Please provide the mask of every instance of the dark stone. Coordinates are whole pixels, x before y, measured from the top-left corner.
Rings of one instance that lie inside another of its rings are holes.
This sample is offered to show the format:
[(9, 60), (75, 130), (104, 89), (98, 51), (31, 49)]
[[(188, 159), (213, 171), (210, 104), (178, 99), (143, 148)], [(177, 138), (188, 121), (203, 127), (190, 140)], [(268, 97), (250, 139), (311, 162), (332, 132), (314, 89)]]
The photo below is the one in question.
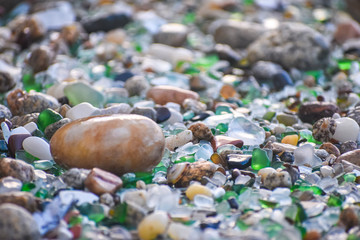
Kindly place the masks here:
[(229, 46), (225, 44), (216, 44), (214, 50), (214, 52), (218, 55), (221, 60), (225, 60), (229, 62), (232, 66), (239, 64), (237, 63), (241, 60), (241, 56)]
[(358, 147), (357, 148), (357, 143), (353, 141), (347, 141), (343, 143), (340, 146), (340, 150), (341, 154), (343, 154), (350, 151), (356, 150)]
[(293, 153), (289, 152), (283, 152), (280, 157), (281, 161), (288, 163), (293, 163), (294, 161), (294, 157)]
[(227, 162), (229, 169), (235, 169), (233, 168), (241, 169), (245, 169), (251, 165), (251, 161), (252, 157), (251, 155), (244, 155), (234, 154), (230, 154), (226, 157), (228, 158)]
[(298, 113), (298, 115), (301, 121), (312, 124), (319, 120), (319, 119), (328, 117), (332, 117), (334, 113), (338, 113), (339, 109), (337, 105), (333, 103), (327, 102), (306, 102), (300, 106)]
[(220, 220), (212, 217), (209, 217), (205, 219), (200, 223), (200, 228), (203, 230), (207, 228), (209, 228), (218, 229), (220, 224)]
[(31, 136), (30, 134), (14, 134), (16, 135), (11, 135), (8, 142), (8, 146), (9, 152), (11, 157), (15, 157), (15, 154), (17, 150), (23, 149), (22, 144), (24, 140), (25, 139)]
[(45, 137), (50, 140), (51, 138), (55, 133), (55, 132), (63, 126), (71, 122), (71, 120), (67, 118), (63, 118), (56, 122), (47, 126), (44, 131)]
[(236, 199), (234, 197), (230, 197), (227, 201), (229, 203), (230, 207), (230, 208), (234, 209), (238, 209), (239, 207), (239, 206)]
[(169, 119), (171, 115), (171, 113), (168, 108), (164, 107), (155, 107), (155, 110), (157, 114), (155, 115), (157, 115), (156, 122), (159, 123), (163, 122)]
[(28, 57), (27, 63), (32, 69), (34, 74), (45, 70), (51, 65), (55, 57), (54, 53), (49, 47), (45, 46), (40, 46), (32, 51), (29, 58)]
[(158, 120), (157, 119), (157, 114), (155, 110), (155, 109), (148, 107), (137, 107), (133, 108), (133, 109), (130, 114), (135, 114), (144, 116), (149, 118), (153, 120), (154, 121)]
[(13, 78), (9, 73), (2, 71), (0, 71), (0, 93), (5, 93), (15, 87), (16, 83)]
[(99, 17), (86, 19), (82, 22), (83, 27), (85, 31), (89, 33), (101, 31), (107, 32), (111, 30), (124, 27), (127, 24), (131, 21), (131, 17), (125, 13), (120, 12), (122, 13), (116, 13)]
[(292, 86), (293, 84), (293, 82), (290, 76), (286, 71), (283, 70), (278, 73), (274, 74), (272, 77), (272, 82), (274, 86), (275, 90), (280, 91), (278, 90), (282, 90), (285, 86), (289, 85)]
[(125, 82), (132, 77), (135, 76), (132, 72), (128, 71), (126, 71), (115, 75), (114, 80), (116, 81), (120, 81)]
[(193, 121), (200, 121), (204, 120), (210, 116), (210, 114), (205, 112), (204, 112), (202, 113), (201, 113), (191, 119)]

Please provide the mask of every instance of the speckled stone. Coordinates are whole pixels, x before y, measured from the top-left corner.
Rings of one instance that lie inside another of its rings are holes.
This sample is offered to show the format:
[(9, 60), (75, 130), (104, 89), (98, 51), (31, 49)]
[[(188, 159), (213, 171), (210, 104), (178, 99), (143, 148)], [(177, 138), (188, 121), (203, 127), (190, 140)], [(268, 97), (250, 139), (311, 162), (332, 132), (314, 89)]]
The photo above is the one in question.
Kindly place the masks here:
[(0, 93), (5, 93), (15, 87), (16, 83), (12, 76), (8, 73), (3, 71), (0, 71)]
[(298, 115), (300, 119), (304, 122), (313, 124), (314, 123), (322, 118), (331, 117), (336, 113), (339, 113), (339, 109), (337, 105), (333, 103), (325, 102), (306, 102), (301, 105), (299, 109)]
[(211, 141), (214, 136), (213, 135), (210, 128), (203, 123), (199, 122), (191, 125), (188, 129), (191, 131), (192, 131), (194, 139), (195, 139), (198, 141), (202, 140)]
[(34, 168), (33, 166), (21, 160), (19, 160), (8, 158), (1, 158), (0, 161), (0, 177), (5, 177), (10, 176), (18, 179), (22, 181), (23, 182), (30, 182), (35, 179), (35, 175)]
[(32, 240), (40, 240), (40, 233), (36, 222), (33, 218), (32, 215), (23, 208), (13, 204), (7, 203), (0, 206), (0, 215), (5, 217), (0, 218), (0, 233), (1, 239), (6, 240), (25, 240), (23, 239)]
[(56, 131), (65, 125), (71, 122), (72, 121), (68, 118), (63, 118), (56, 122), (47, 126), (44, 131), (45, 136), (47, 139), (51, 139), (51, 138), (55, 133)]
[(335, 132), (337, 125), (335, 120), (331, 118), (323, 118), (319, 120), (313, 125), (313, 136), (317, 141), (326, 142), (330, 141), (332, 138)]
[(11, 119), (12, 115), (12, 114), (10, 110), (10, 109), (5, 106), (1, 104), (0, 105), (0, 118), (4, 118)]
[(51, 96), (41, 93), (31, 91), (29, 94), (19, 89), (17, 89), (9, 93), (7, 97), (7, 101), (10, 109), (13, 115), (23, 115), (31, 113), (40, 112), (48, 108), (55, 109), (60, 106), (57, 100)]
[(15, 126), (23, 126), (31, 122), (37, 123), (37, 118), (38, 120), (39, 113), (32, 113), (28, 114), (20, 116), (15, 116), (12, 118), (10, 120), (14, 127)]
[(85, 180), (90, 172), (91, 171), (87, 169), (71, 168), (63, 174), (61, 176), (62, 180), (68, 185), (76, 189), (83, 189)]
[(161, 128), (153, 121), (145, 117), (133, 114), (121, 114), (117, 115), (110, 115), (90, 117), (76, 120), (59, 129), (53, 136), (50, 141), (51, 153), (56, 163), (66, 168), (82, 168), (91, 169), (95, 167), (108, 171), (117, 175), (121, 175), (128, 172), (134, 172), (149, 171), (160, 162), (165, 146), (165, 140)]
[(322, 68), (328, 63), (330, 50), (330, 45), (327, 39), (319, 33), (306, 25), (299, 23), (282, 23), (279, 28), (272, 31), (261, 36), (248, 47), (248, 58), (251, 63), (254, 63), (261, 60), (266, 61), (270, 61), (281, 65), (285, 68), (289, 69), (294, 67), (303, 70), (309, 70)]
[(340, 148), (341, 155), (342, 154), (343, 154), (350, 151), (356, 150), (358, 147), (356, 142), (352, 141), (348, 141), (341, 143)]
[(267, 175), (264, 180), (264, 187), (268, 188), (268, 189), (272, 190), (277, 187), (284, 187), (288, 188), (292, 186), (291, 178), (290, 174), (286, 171), (282, 171), (280, 172), (274, 172)]
[(357, 122), (360, 127), (360, 106), (356, 106), (356, 107), (348, 112), (347, 117), (351, 118)]
[(4, 193), (0, 194), (0, 205), (6, 203), (11, 203), (20, 206), (24, 208), (28, 211), (32, 213), (36, 211), (39, 211), (41, 206), (40, 205), (42, 201), (40, 198), (35, 197), (32, 193), (26, 192), (22, 192), (18, 191), (20, 192), (14, 192)]

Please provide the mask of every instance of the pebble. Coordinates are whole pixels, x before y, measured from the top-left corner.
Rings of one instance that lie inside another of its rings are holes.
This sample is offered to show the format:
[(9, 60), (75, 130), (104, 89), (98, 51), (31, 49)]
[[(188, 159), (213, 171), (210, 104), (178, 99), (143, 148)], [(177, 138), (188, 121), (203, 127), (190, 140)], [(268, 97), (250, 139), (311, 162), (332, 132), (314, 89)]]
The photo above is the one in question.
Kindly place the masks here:
[(98, 113), (99, 111), (100, 110), (87, 102), (83, 102), (69, 109), (66, 113), (66, 118), (67, 118), (73, 121), (79, 119), (92, 116), (93, 115)]
[(352, 141), (356, 141), (358, 137), (360, 129), (360, 128), (356, 121), (352, 119), (347, 117), (343, 117), (335, 120), (336, 122), (336, 127), (335, 132), (332, 138), (340, 142)]
[(188, 98), (183, 101), (182, 105), (185, 111), (192, 111), (196, 114), (202, 113), (202, 112), (206, 111), (207, 105), (203, 103), (194, 99), (190, 98)]
[(35, 17), (31, 16), (20, 15), (9, 23), (8, 25), (11, 31), (12, 35), (12, 37), (16, 43), (20, 45), (22, 49), (24, 49), (28, 48), (31, 44), (40, 39), (44, 36), (45, 32), (44, 28), (41, 24)]
[(23, 126), (31, 122), (32, 122), (36, 123), (39, 115), (39, 113), (30, 113), (32, 114), (28, 114), (20, 116), (15, 116), (12, 118), (10, 120), (13, 126)]
[[(330, 50), (330, 45), (326, 38), (316, 31), (306, 25), (299, 23), (282, 23), (279, 28), (261, 36), (256, 40), (247, 48), (249, 61), (253, 63), (261, 60), (266, 61), (270, 61), (279, 64), (288, 69), (293, 68), (297, 68), (303, 70), (309, 70), (322, 68), (328, 63)], [(281, 48), (278, 46), (287, 46)]]
[(87, 177), (90, 172), (90, 170), (86, 169), (72, 168), (70, 169), (61, 175), (62, 180), (69, 186), (74, 188), (77, 189), (83, 189), (84, 187), (85, 181)]
[(212, 195), (211, 190), (205, 186), (198, 184), (192, 184), (186, 189), (185, 193), (186, 195), (191, 201), (194, 200), (194, 197), (199, 194), (211, 197)]
[(106, 193), (115, 193), (115, 191), (122, 187), (122, 180), (117, 176), (111, 173), (102, 170), (98, 168), (93, 168), (88, 175), (84, 183), (86, 188), (90, 191), (100, 196)]
[(32, 240), (38, 240), (41, 236), (36, 222), (29, 212), (28, 212), (23, 208), (13, 204), (5, 203), (0, 206), (0, 215), (5, 216), (0, 219), (0, 234), (2, 239), (7, 240), (21, 240), (25, 239)]
[(279, 72), (274, 74), (271, 78), (273, 86), (276, 91), (279, 91), (283, 89), (287, 86), (293, 86), (294, 84), (292, 79), (288, 73), (286, 71), (282, 70)]
[(165, 147), (169, 149), (170, 151), (174, 151), (177, 148), (184, 145), (189, 142), (193, 140), (193, 135), (191, 130), (185, 130), (175, 135), (172, 135), (170, 136), (165, 139)]
[(150, 89), (147, 93), (147, 98), (153, 99), (152, 100), (156, 103), (162, 105), (163, 105), (169, 102), (174, 102), (179, 104), (182, 105), (185, 99), (190, 98), (195, 100), (199, 100), (199, 95), (195, 92), (176, 87), (170, 86), (157, 86), (150, 88)]
[(298, 140), (299, 140), (299, 136), (295, 134), (296, 135), (288, 135), (284, 137), (281, 141), (281, 143), (288, 144), (292, 145), (297, 146)]
[(271, 80), (274, 75), (278, 73), (282, 70), (281, 66), (272, 62), (264, 61), (259, 61), (254, 64), (253, 65), (251, 70), (253, 75), (257, 80), (265, 82)]
[(130, 114), (130, 113), (132, 109), (130, 105), (126, 103), (113, 103), (115, 104), (110, 104), (112, 105), (103, 109), (99, 109), (99, 111), (96, 111), (92, 114), (100, 115), (104, 115), (121, 114)]
[(157, 113), (154, 108), (148, 107), (134, 107), (130, 113), (131, 114), (135, 114), (143, 116), (148, 118), (156, 122), (157, 118)]
[(320, 168), (320, 172), (323, 178), (328, 177), (334, 177), (334, 171), (332, 167), (328, 166), (323, 166)]
[(293, 115), (282, 113), (278, 114), (277, 113), (276, 119), (277, 119), (279, 123), (284, 124), (286, 126), (291, 126), (297, 123), (298, 123), (298, 119), (296, 115)]
[(32, 136), (24, 139), (23, 143), (22, 143), (24, 150), (33, 156), (38, 158), (41, 160), (51, 160), (52, 158), (52, 156), (50, 152), (50, 145), (43, 139), (39, 137)]
[(264, 168), (263, 168), (258, 171), (258, 175), (261, 176), (261, 180), (264, 184), (265, 179), (269, 174), (276, 173), (276, 170), (274, 168), (270, 167), (266, 167)]
[(99, 15), (95, 15), (82, 20), (82, 25), (85, 31), (89, 33), (101, 31), (107, 32), (112, 30), (114, 29), (121, 28), (131, 21), (131, 15), (126, 12), (121, 10), (115, 9), (112, 11), (108, 12), (109, 10), (108, 8), (108, 10)]
[(5, 177), (10, 176), (18, 179), (22, 181), (23, 182), (30, 182), (34, 180), (35, 179), (35, 175), (34, 168), (33, 166), (21, 160), (19, 160), (8, 158), (3, 158), (1, 159), (0, 160), (0, 177)]
[(336, 27), (336, 29), (334, 33), (334, 39), (339, 45), (344, 44), (347, 40), (356, 38), (360, 38), (360, 24), (353, 20), (349, 20), (349, 21), (339, 23)]
[(268, 30), (262, 25), (257, 23), (251, 22), (240, 21), (230, 20), (220, 20), (214, 22), (209, 30), (213, 32), (214, 40), (218, 43), (226, 44), (236, 49), (243, 49), (247, 47), (262, 35)]
[(161, 26), (159, 32), (153, 36), (154, 42), (163, 44), (175, 47), (179, 47), (185, 44), (187, 39), (188, 31), (187, 27), (185, 25), (177, 23), (169, 23)]
[(36, 48), (31, 52), (29, 58), (27, 59), (27, 63), (32, 69), (34, 74), (38, 73), (39, 72), (44, 71), (51, 65), (54, 60), (55, 56), (55, 53), (48, 47), (44, 45)]
[(16, 152), (21, 149), (23, 149), (23, 142), (26, 138), (31, 137), (31, 134), (14, 134), (10, 136), (8, 140), (8, 146), (9, 152), (11, 157), (15, 157)]
[(326, 142), (321, 145), (320, 145), (319, 149), (323, 149), (327, 151), (330, 154), (332, 154), (336, 156), (337, 157), (341, 155), (339, 154), (341, 154), (339, 149), (333, 144), (329, 142)]
[(16, 84), (15, 80), (13, 78), (8, 72), (0, 71), (0, 93), (5, 93), (14, 88)]
[(309, 123), (313, 124), (314, 123), (322, 118), (332, 117), (334, 114), (339, 112), (339, 109), (337, 105), (333, 103), (327, 102), (306, 102), (301, 105), (299, 109), (298, 115), (301, 121), (306, 122), (304, 123)]
[[(120, 175), (129, 172), (147, 171), (158, 164), (161, 160), (165, 145), (164, 137), (161, 129), (156, 123), (145, 117), (137, 115), (118, 115), (91, 117), (74, 121), (59, 129), (53, 136), (50, 142), (51, 152), (54, 159), (58, 164), (67, 168), (77, 167), (90, 169), (96, 167)], [(62, 150), (67, 148), (67, 152)]]
[(166, 120), (165, 124), (169, 124), (172, 125), (176, 123), (182, 123), (183, 121), (183, 116), (180, 112), (175, 110), (171, 108), (169, 109), (171, 114), (169, 119), (167, 120)]
[(342, 161), (346, 161), (351, 163), (357, 166), (360, 166), (360, 149), (355, 149), (357, 150), (350, 151), (340, 155), (336, 160), (337, 163), (341, 163)]
[(148, 82), (144, 77), (140, 76), (134, 76), (126, 81), (124, 87), (128, 92), (130, 97), (133, 96), (139, 96), (144, 97), (149, 89), (150, 88), (150, 84)]
[(155, 107), (156, 115), (156, 121), (157, 123), (161, 123), (168, 120), (171, 116), (171, 114), (170, 110), (166, 107)]
[(264, 187), (268, 188), (268, 189), (272, 190), (278, 187), (283, 187), (290, 188), (292, 185), (291, 177), (289, 173), (285, 171), (281, 171), (281, 172), (270, 173), (265, 177), (264, 182)]
[(360, 106), (356, 106), (355, 108), (350, 110), (347, 115), (347, 117), (348, 117), (354, 120), (358, 123), (359, 126), (360, 124)]
[(354, 227), (359, 226), (360, 222), (358, 215), (359, 210), (352, 207), (348, 207), (344, 209), (340, 213), (338, 225), (345, 227), (346, 231), (348, 231)]
[(32, 91), (27, 93), (19, 89), (11, 91), (7, 97), (7, 101), (11, 112), (13, 115), (17, 115), (21, 116), (26, 114), (40, 112), (48, 108), (55, 109), (59, 107), (59, 103), (56, 99), (49, 95)]
[(348, 141), (341, 143), (340, 148), (341, 155), (342, 154), (343, 154), (350, 151), (356, 150), (358, 147), (357, 148), (357, 143), (354, 141)]
[(313, 125), (313, 136), (317, 141), (326, 142), (331, 140), (332, 139), (337, 127), (337, 123), (334, 119), (330, 118), (323, 118), (319, 120)]
[(220, 147), (227, 144), (231, 144), (235, 146), (240, 148), (242, 147), (244, 143), (242, 140), (235, 138), (222, 135), (216, 135), (218, 136), (214, 136), (214, 138), (212, 138), (211, 144), (213, 148), (214, 152), (215, 151)]
[(54, 135), (56, 131), (65, 125), (71, 122), (72, 121), (68, 118), (64, 118), (54, 123), (49, 125), (46, 127), (44, 132), (46, 139), (50, 140), (53, 135)]
[(160, 235), (165, 234), (167, 228), (170, 222), (170, 220), (166, 212), (162, 211), (156, 211), (146, 216), (140, 223), (137, 228), (138, 234), (140, 239), (143, 240), (151, 240), (156, 238)]
[(28, 211), (32, 213), (41, 209), (41, 205), (42, 201), (31, 193), (27, 192), (15, 191), (14, 192), (4, 193), (0, 194), (0, 204), (10, 203), (24, 208)]
[(188, 129), (189, 130), (192, 132), (194, 139), (196, 139), (198, 141), (203, 140), (208, 141), (210, 142), (213, 138), (214, 137), (212, 133), (210, 128), (203, 123), (199, 122), (196, 123), (192, 124), (191, 124)]

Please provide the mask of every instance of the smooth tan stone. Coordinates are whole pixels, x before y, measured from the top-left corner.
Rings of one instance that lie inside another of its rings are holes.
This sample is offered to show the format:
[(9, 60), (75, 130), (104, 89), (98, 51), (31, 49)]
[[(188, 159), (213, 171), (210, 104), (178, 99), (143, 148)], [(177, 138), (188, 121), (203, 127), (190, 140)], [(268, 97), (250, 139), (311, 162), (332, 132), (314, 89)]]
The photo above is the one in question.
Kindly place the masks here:
[(100, 196), (101, 195), (105, 193), (114, 193), (117, 189), (121, 188), (123, 183), (122, 182), (121, 178), (109, 172), (102, 170), (98, 168), (93, 168), (89, 175), (87, 177), (85, 181), (85, 187), (91, 191), (92, 192)]
[(150, 170), (159, 163), (162, 157), (165, 146), (165, 140), (161, 128), (153, 121), (143, 116), (123, 114), (121, 115), (110, 115), (90, 117), (73, 121), (58, 130), (51, 139), (50, 144), (51, 152), (55, 161), (60, 165), (69, 168), (82, 168), (91, 169), (95, 167), (120, 175), (129, 172), (142, 172)]
[(173, 102), (177, 103), (181, 105), (184, 101), (185, 99), (189, 98), (197, 100), (199, 99), (199, 95), (196, 92), (179, 88), (178, 87), (168, 86), (155, 86), (150, 89), (147, 93), (147, 97), (151, 99), (156, 103), (162, 105), (164, 105), (169, 102)]
[(341, 163), (342, 161), (346, 161), (358, 166), (360, 166), (360, 149), (355, 150), (351, 151), (350, 151), (343, 154), (339, 156), (336, 160), (336, 162)]

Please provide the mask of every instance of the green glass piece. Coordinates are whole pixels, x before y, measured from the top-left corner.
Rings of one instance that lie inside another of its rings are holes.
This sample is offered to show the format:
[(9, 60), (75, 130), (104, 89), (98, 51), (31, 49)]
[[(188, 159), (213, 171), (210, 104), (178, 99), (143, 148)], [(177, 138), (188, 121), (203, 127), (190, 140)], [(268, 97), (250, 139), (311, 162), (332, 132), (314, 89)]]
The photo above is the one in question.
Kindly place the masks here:
[(307, 130), (301, 130), (299, 131), (300, 137), (300, 139), (305, 139), (309, 142), (311, 142), (319, 145), (323, 143), (314, 139), (311, 131)]
[(346, 240), (360, 240), (360, 237), (354, 234), (349, 234)]
[(194, 156), (184, 156), (178, 159), (174, 162), (175, 164), (185, 162), (191, 162), (189, 163), (195, 162), (195, 160)]
[(289, 219), (291, 219), (294, 223), (299, 224), (300, 224), (307, 219), (307, 215), (306, 215), (305, 211), (301, 205), (302, 204), (294, 204), (290, 206), (285, 210), (285, 216)]
[(81, 216), (74, 216), (70, 218), (69, 222), (69, 226), (71, 227), (82, 223), (83, 217)]
[(249, 228), (249, 224), (248, 226), (244, 221), (241, 220), (239, 220), (236, 222), (236, 226), (241, 230), (244, 231), (248, 229)]
[(254, 0), (243, 0), (243, 4), (246, 5), (248, 5), (249, 6), (254, 4)]
[(270, 112), (272, 111), (268, 112), (265, 114), (264, 113), (263, 119), (266, 120), (270, 121), (275, 117), (276, 113), (277, 112)]
[(338, 61), (338, 66), (340, 70), (347, 70), (351, 69), (351, 67), (353, 60), (347, 59), (341, 59), (339, 60)]
[(53, 167), (54, 163), (54, 161), (50, 160), (38, 160), (40, 161), (36, 161), (33, 163), (35, 168), (38, 169), (43, 170), (47, 170)]
[(220, 115), (230, 113), (232, 113), (231, 108), (228, 106), (218, 106), (215, 111), (216, 116), (217, 115)]
[(39, 160), (39, 159), (26, 152), (25, 150), (17, 150), (15, 154), (15, 158), (18, 159), (22, 160), (28, 163), (32, 163), (37, 160)]
[(58, 176), (62, 175), (66, 170), (58, 165), (56, 164), (55, 164), (51, 167), (53, 168), (51, 168), (46, 171), (50, 174), (54, 174), (52, 175)]
[(279, 203), (266, 200), (260, 199), (258, 200), (261, 205), (262, 208), (273, 208), (277, 207), (278, 204)]
[(252, 156), (252, 160), (251, 167), (255, 170), (259, 170), (263, 168), (268, 167), (270, 166), (270, 162), (271, 162), (267, 155), (266, 151), (263, 150), (259, 148), (255, 148), (253, 151)]
[(183, 116), (183, 120), (186, 121), (187, 121), (193, 118), (194, 116), (195, 118), (195, 113), (192, 111), (188, 111), (184, 113)]
[(187, 25), (195, 22), (196, 18), (196, 14), (194, 12), (190, 12), (186, 14), (185, 14), (182, 21), (183, 24)]
[(114, 220), (122, 224), (125, 223), (126, 218), (127, 214), (127, 205), (126, 203), (122, 203), (117, 205), (116, 205), (112, 212), (112, 216)]
[(220, 60), (219, 59), (218, 56), (214, 55), (210, 55), (205, 57), (199, 58), (196, 61), (190, 65), (193, 67), (198, 68), (205, 70), (209, 69), (211, 67), (216, 63)]
[(45, 128), (49, 125), (54, 123), (62, 119), (63, 118), (60, 114), (53, 110), (49, 108), (47, 109), (46, 109), (39, 114), (37, 122), (37, 125), (40, 130), (44, 132)]
[(105, 102), (105, 98), (103, 94), (88, 84), (81, 82), (76, 82), (66, 86), (64, 89), (64, 93), (67, 98), (68, 98), (71, 105), (75, 105), (79, 104), (83, 102), (87, 102), (91, 104), (96, 107), (103, 107), (103, 106)]
[(22, 191), (29, 192), (37, 187), (36, 186), (34, 183), (24, 183), (22, 186), (21, 192)]
[(42, 188), (40, 188), (35, 194), (35, 196), (40, 198), (43, 199), (47, 198), (48, 196), (48, 191), (46, 189)]
[(356, 175), (353, 173), (348, 173), (343, 176), (343, 177), (346, 182), (355, 182), (356, 178)]
[(25, 90), (28, 92), (32, 90), (39, 92), (42, 90), (42, 86), (41, 83), (36, 83), (34, 76), (31, 74), (24, 74), (23, 78), (22, 79), (23, 85)]
[(139, 180), (141, 180), (148, 184), (152, 183), (153, 175), (152, 173), (140, 172), (138, 172), (134, 174), (127, 174), (122, 177), (123, 182), (123, 186), (126, 188), (132, 188), (136, 187), (136, 182)]
[(222, 123), (221, 123), (217, 125), (216, 128), (216, 129), (220, 131), (220, 133), (226, 133), (228, 130), (228, 124)]
[(330, 207), (339, 207), (341, 206), (343, 202), (343, 199), (340, 194), (340, 196), (337, 196), (333, 194), (331, 194), (328, 200), (327, 205)]
[(223, 200), (227, 200), (232, 197), (234, 197), (236, 200), (238, 198), (238, 194), (236, 192), (232, 191), (228, 191), (224, 194), (223, 199)]
[(103, 206), (99, 204), (95, 204), (85, 203), (78, 207), (78, 208), (81, 214), (85, 215), (86, 216), (91, 220), (97, 223), (104, 219), (105, 217), (105, 210)]
[(306, 191), (311, 191), (316, 195), (323, 195), (325, 194), (323, 190), (319, 187), (317, 186), (313, 186), (297, 185), (293, 185), (295, 186), (291, 187), (291, 191), (298, 190), (303, 192)]

